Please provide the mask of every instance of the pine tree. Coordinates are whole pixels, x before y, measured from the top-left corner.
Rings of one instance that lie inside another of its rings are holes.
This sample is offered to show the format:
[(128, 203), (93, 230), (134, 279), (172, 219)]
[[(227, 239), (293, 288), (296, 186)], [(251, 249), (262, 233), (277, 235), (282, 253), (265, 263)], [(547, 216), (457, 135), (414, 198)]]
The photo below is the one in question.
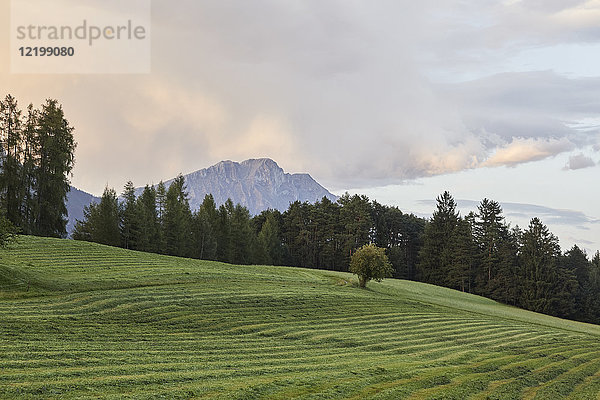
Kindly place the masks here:
[(538, 218), (533, 218), (530, 223), (528, 229), (524, 231), (521, 237), (520, 258), (521, 273), (520, 286), (520, 305), (530, 310), (545, 313), (551, 313), (555, 286), (559, 278), (557, 263), (560, 255), (560, 248), (558, 240)]
[(31, 234), (35, 231), (35, 227), (37, 212), (37, 202), (35, 197), (35, 193), (37, 180), (39, 152), (39, 142), (37, 134), (38, 116), (39, 112), (30, 104), (28, 108), (23, 130), (23, 155), (21, 181), (23, 195), (23, 199), (21, 207), (22, 221), (21, 227), (24, 234)]
[(115, 190), (106, 187), (99, 203), (93, 203), (84, 208), (84, 217), (83, 221), (77, 221), (74, 229), (73, 236), (74, 240), (83, 240), (117, 247), (121, 245), (119, 207), (117, 195)]
[(569, 275), (574, 277), (576, 281), (576, 286), (573, 281), (573, 287), (570, 295), (574, 298), (574, 302), (576, 309), (572, 310), (572, 314), (579, 320), (590, 320), (588, 313), (589, 308), (591, 307), (592, 299), (596, 294), (593, 290), (592, 283), (592, 266), (585, 252), (575, 245), (568, 251), (565, 254), (561, 261), (561, 267), (565, 269)]
[(66, 236), (67, 212), (65, 203), (70, 187), (69, 177), (74, 164), (74, 151), (76, 146), (73, 136), (73, 129), (65, 118), (62, 108), (56, 100), (47, 100), (39, 114), (37, 131), (39, 148), (39, 157), (36, 178), (36, 189), (35, 194), (37, 201), (36, 209), (35, 234), (42, 236), (51, 236), (62, 237)]
[(478, 292), (489, 295), (492, 290), (492, 280), (496, 277), (498, 265), (500, 264), (500, 249), (502, 242), (507, 236), (508, 229), (504, 222), (502, 214), (502, 209), (499, 203), (486, 198), (481, 201), (475, 218), (473, 230), (474, 238), (479, 250), (480, 269), (477, 275)]
[(217, 256), (218, 236), (217, 232), (218, 226), (218, 213), (212, 194), (207, 194), (204, 199), (198, 211), (193, 215), (194, 246), (193, 255), (197, 258), (202, 259), (215, 260)]
[(164, 183), (160, 181), (156, 189), (156, 201), (158, 224), (158, 242), (156, 246), (159, 253), (164, 254), (166, 253), (167, 244), (166, 243), (165, 218), (165, 212), (167, 200), (167, 191)]
[(231, 219), (231, 228), (230, 237), (232, 244), (231, 249), (232, 247), (231, 257), (229, 262), (235, 264), (251, 264), (255, 259), (255, 255), (253, 250), (256, 240), (250, 222), (250, 215), (248, 209), (238, 204), (235, 207)]
[(437, 209), (434, 213), (432, 219), (425, 227), (423, 246), (420, 251), (418, 268), (420, 279), (428, 283), (440, 285), (448, 285), (448, 279), (449, 271), (452, 260), (452, 251), (450, 245), (451, 237), (459, 222), (459, 215), (456, 209), (456, 202), (447, 190), (442, 195), (437, 198)]
[(340, 222), (343, 226), (343, 251), (344, 255), (343, 265), (349, 268), (350, 258), (354, 251), (366, 244), (370, 243), (375, 239), (373, 236), (373, 222), (371, 218), (372, 214), (370, 200), (365, 196), (354, 195), (350, 196), (346, 192), (338, 201), (341, 206), (340, 215)]
[(471, 288), (475, 250), (475, 246), (471, 230), (471, 225), (467, 219), (459, 219), (457, 224), (451, 235), (447, 248), (452, 253), (449, 257), (450, 261), (448, 268), (448, 273), (447, 282), (450, 287), (466, 292), (470, 292)]
[(14, 225), (19, 226), (23, 225), (21, 210), (22, 200), (24, 196), (21, 179), (22, 173), (22, 129), (21, 112), (18, 108), (16, 99), (10, 95), (7, 95), (4, 101), (0, 101), (0, 163), (1, 167), (0, 174), (0, 203), (5, 213), (5, 217)]
[(178, 256), (189, 256), (191, 252), (191, 241), (192, 237), (191, 222), (192, 216), (189, 205), (188, 196), (185, 185), (185, 179), (180, 173), (173, 181), (167, 191), (165, 208), (164, 213), (164, 228), (167, 254)]
[(260, 251), (260, 256), (257, 262), (266, 265), (280, 265), (282, 258), (281, 240), (279, 230), (278, 223), (273, 212), (269, 212), (266, 216), (265, 222), (264, 222), (258, 235), (258, 244)]
[(138, 221), (139, 225), (138, 230), (137, 245), (137, 249), (141, 251), (152, 252), (159, 252), (159, 222), (156, 201), (156, 191), (153, 186), (146, 185), (142, 193), (136, 200), (136, 206), (138, 213)]
[(138, 210), (135, 192), (135, 188), (132, 181), (128, 181), (124, 187), (124, 191), (122, 196), (124, 200), (120, 207), (121, 215), (121, 233), (122, 247), (126, 249), (137, 249), (137, 245), (139, 233), (139, 220), (140, 218)]
[[(291, 266), (310, 267), (311, 244), (310, 243), (311, 232), (310, 225), (310, 208), (308, 204), (297, 201), (290, 204), (289, 208), (284, 214), (283, 218), (284, 222), (284, 230), (283, 239), (289, 255), (289, 263)], [(338, 265), (342, 265), (341, 261)]]
[(230, 198), (225, 203), (220, 206), (218, 210), (217, 237), (217, 260), (224, 262), (231, 262), (234, 244), (231, 238), (231, 223), (235, 207)]

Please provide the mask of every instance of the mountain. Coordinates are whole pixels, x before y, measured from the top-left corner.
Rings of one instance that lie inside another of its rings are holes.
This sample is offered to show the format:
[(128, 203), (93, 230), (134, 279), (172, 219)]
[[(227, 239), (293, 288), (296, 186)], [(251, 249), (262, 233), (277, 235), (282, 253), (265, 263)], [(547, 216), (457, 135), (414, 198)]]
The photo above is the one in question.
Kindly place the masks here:
[[(246, 160), (240, 163), (229, 161), (222, 161), (208, 168), (202, 169), (184, 176), (192, 210), (198, 209), (206, 194), (212, 194), (218, 207), (230, 197), (234, 204), (240, 204), (248, 208), (251, 214), (255, 215), (266, 209), (286, 210), (292, 202), (297, 201), (314, 203), (326, 197), (333, 201), (337, 201), (337, 197), (319, 184), (308, 174), (288, 174), (273, 160), (266, 158)], [(167, 187), (173, 182), (171, 180), (164, 183)]]
[(83, 220), (83, 208), (93, 202), (99, 202), (100, 199), (90, 194), (71, 186), (71, 189), (67, 196), (67, 207), (68, 215), (67, 232), (69, 236), (72, 232), (74, 228), (76, 220)]
[[(208, 168), (202, 169), (184, 176), (192, 210), (198, 209), (206, 194), (212, 194), (218, 207), (230, 197), (235, 204), (240, 204), (248, 208), (251, 214), (255, 215), (269, 208), (283, 211), (287, 209), (290, 203), (297, 201), (313, 203), (326, 197), (333, 201), (337, 201), (337, 197), (319, 184), (308, 174), (287, 174), (275, 161), (266, 158), (246, 160), (240, 163), (229, 161), (222, 161)], [(68, 219), (67, 231), (70, 236), (75, 224), (75, 219), (83, 219), (83, 207), (93, 202), (99, 202), (99, 198), (73, 187), (72, 187), (67, 199)], [(136, 195), (140, 195), (144, 188), (137, 188)], [(164, 183), (168, 187), (174, 180), (170, 180)]]

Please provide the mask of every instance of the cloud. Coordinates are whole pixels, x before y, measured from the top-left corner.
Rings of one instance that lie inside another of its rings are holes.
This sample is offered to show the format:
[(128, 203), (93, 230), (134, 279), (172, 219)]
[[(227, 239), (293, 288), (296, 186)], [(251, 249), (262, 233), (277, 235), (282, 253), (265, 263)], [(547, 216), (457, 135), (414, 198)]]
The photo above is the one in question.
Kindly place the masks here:
[(491, 167), (504, 166), (515, 166), (522, 163), (541, 160), (570, 150), (575, 146), (567, 139), (563, 138), (558, 140), (554, 139), (540, 139), (528, 138), (530, 139), (514, 138), (510, 144), (497, 150), (496, 153), (486, 160), (482, 165)]
[(573, 210), (552, 208), (538, 205), (518, 203), (501, 203), (502, 206), (507, 217), (509, 218), (513, 215), (520, 214), (525, 214), (530, 216), (529, 218), (537, 217), (547, 224), (558, 225), (575, 226), (580, 229), (586, 230), (589, 229), (588, 225), (593, 224), (599, 224), (600, 220), (596, 218), (587, 215), (580, 211)]
[[(405, 180), (489, 166), (517, 165), (600, 143), (598, 128), (584, 129), (573, 123), (599, 115), (600, 107), (600, 78), (563, 77), (550, 71), (487, 73), (524, 48), (565, 43), (592, 42), (600, 37), (597, 2), (525, 0), (511, 3), (485, 0), (472, 4), (457, 0), (410, 2), (387, 0), (372, 2), (335, 0), (327, 1), (280, 2), (268, 0), (236, 1), (153, 1), (153, 74), (145, 76), (22, 76), (0, 73), (0, 86), (25, 102), (41, 103), (45, 97), (58, 97), (77, 130), (78, 151), (74, 182), (93, 193), (101, 192), (106, 181), (119, 188), (129, 178), (139, 185), (202, 168), (224, 159), (240, 160), (259, 156), (272, 157), (289, 172), (308, 172), (331, 189), (397, 183)], [(449, 75), (466, 71), (474, 76), (451, 83), (434, 82), (430, 71), (438, 69)]]
[(574, 170), (587, 168), (596, 166), (595, 161), (591, 158), (587, 156), (582, 153), (575, 155), (570, 157), (569, 160), (563, 170)]
[[(600, 224), (600, 219), (589, 216), (582, 212), (577, 210), (559, 209), (534, 204), (507, 202), (500, 202), (505, 218), (509, 221), (513, 220), (524, 221), (528, 221), (535, 217), (540, 218), (545, 224), (554, 225), (574, 226), (582, 230), (588, 230), (590, 225)], [(480, 202), (472, 200), (460, 199), (455, 201), (457, 202), (457, 207), (464, 215), (471, 211), (476, 211)], [(433, 210), (436, 206), (436, 200), (419, 200), (419, 204), (431, 206)]]

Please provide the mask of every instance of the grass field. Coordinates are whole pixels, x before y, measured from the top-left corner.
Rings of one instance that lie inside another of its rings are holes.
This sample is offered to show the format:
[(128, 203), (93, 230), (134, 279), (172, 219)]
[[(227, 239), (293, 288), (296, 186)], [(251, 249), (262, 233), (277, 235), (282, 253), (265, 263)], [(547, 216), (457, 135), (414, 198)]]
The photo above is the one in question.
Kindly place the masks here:
[(482, 298), (424, 284), (392, 280), (369, 284), (367, 290), (360, 290), (350, 274), (279, 267), (239, 266), (138, 253), (87, 243), (50, 239), (22, 238), (9, 250), (0, 252), (0, 398), (91, 398), (342, 399), (563, 399), (600, 399), (600, 327), (558, 319), (507, 307)]

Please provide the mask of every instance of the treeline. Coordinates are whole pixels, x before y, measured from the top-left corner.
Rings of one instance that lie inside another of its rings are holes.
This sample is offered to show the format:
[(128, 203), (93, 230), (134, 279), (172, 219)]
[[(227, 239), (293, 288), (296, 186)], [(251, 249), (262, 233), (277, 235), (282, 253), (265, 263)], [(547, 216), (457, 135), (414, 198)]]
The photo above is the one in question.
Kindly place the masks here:
[(180, 174), (167, 189), (162, 182), (155, 187), (147, 185), (137, 198), (132, 182), (128, 182), (120, 199), (114, 189), (106, 188), (99, 203), (84, 208), (84, 220), (76, 223), (72, 238), (138, 250), (178, 256), (220, 261), (237, 264), (272, 264), (347, 271), (352, 252), (366, 243), (374, 242), (387, 248), (397, 277), (414, 279), (418, 254), (426, 221), (401, 212), (398, 208), (385, 206), (370, 201), (367, 197), (345, 195), (335, 203), (326, 198), (314, 204), (295, 202), (283, 213), (276, 210), (268, 210), (252, 217), (246, 208), (231, 201), (217, 207), (212, 195), (207, 195), (198, 210), (191, 212), (183, 178)]
[(0, 100), (0, 215), (21, 233), (42, 236), (66, 237), (67, 213), (66, 200), (70, 187), (69, 177), (74, 164), (74, 151), (76, 146), (73, 136), (73, 128), (65, 118), (61, 105), (55, 100), (48, 100), (38, 110), (30, 104), (25, 113), (19, 109), (16, 99), (8, 94), (4, 100)]
[(527, 229), (511, 228), (506, 224), (501, 207), (497, 202), (485, 199), (480, 203), (477, 210), (462, 218), (456, 210), (456, 204), (450, 193), (446, 192), (437, 199), (437, 208), (425, 229), (418, 267), (418, 278), (425, 282), (471, 292), (526, 309), (560, 317), (600, 324), (600, 252), (596, 253), (591, 262), (585, 252), (576, 246), (563, 254), (557, 237), (537, 218), (532, 219)]
[(447, 191), (437, 199), (437, 209), (428, 221), (361, 196), (344, 194), (336, 203), (325, 198), (314, 204), (295, 202), (283, 213), (276, 210), (268, 210), (252, 217), (246, 208), (229, 201), (217, 208), (212, 195), (207, 195), (197, 211), (190, 210), (184, 179), (180, 174), (167, 189), (162, 182), (155, 187), (147, 186), (137, 198), (132, 182), (127, 184), (120, 200), (114, 189), (106, 189), (100, 202), (85, 208), (85, 219), (76, 223), (74, 238), (137, 250), (239, 264), (272, 264), (347, 271), (351, 255), (364, 244), (372, 243), (385, 249), (393, 267), (395, 277), (421, 281), (481, 295), (523, 308), (561, 317), (600, 324), (600, 252), (592, 260), (577, 246), (562, 254), (558, 240), (539, 219), (533, 218), (527, 229), (512, 228), (505, 222), (500, 204), (484, 198), (477, 210), (462, 218), (457, 211), (454, 199)]

